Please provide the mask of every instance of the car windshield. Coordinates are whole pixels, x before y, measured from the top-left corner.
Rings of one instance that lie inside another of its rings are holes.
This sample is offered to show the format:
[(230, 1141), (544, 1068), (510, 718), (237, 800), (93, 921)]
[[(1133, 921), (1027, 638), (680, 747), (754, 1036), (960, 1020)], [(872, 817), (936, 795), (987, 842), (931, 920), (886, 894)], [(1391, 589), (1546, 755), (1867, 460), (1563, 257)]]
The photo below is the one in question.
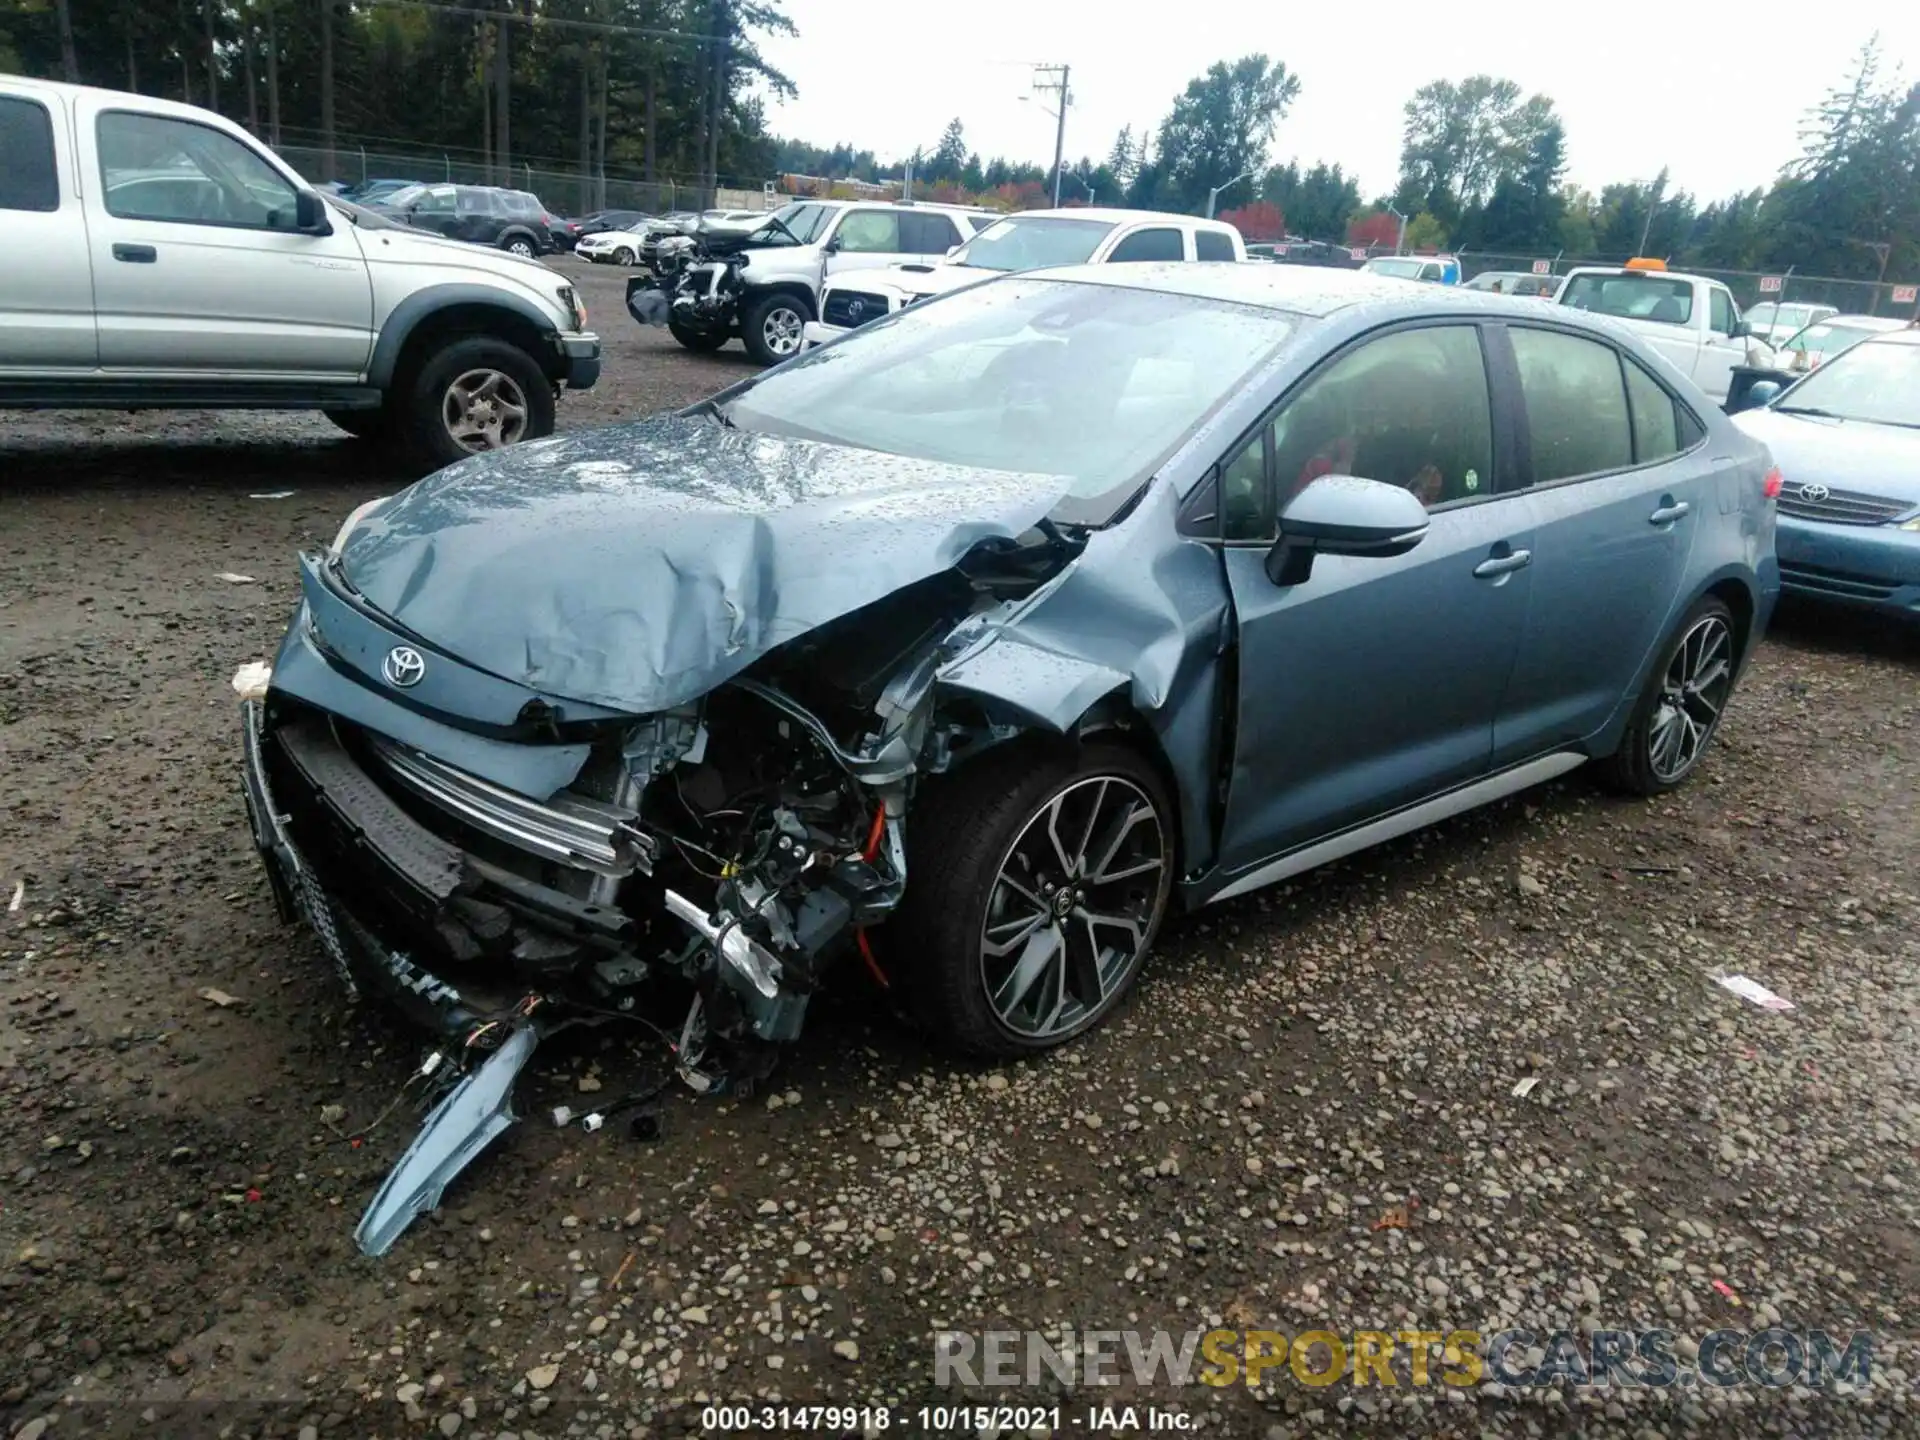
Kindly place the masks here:
[(1783, 412), (1816, 412), (1844, 418), (1920, 429), (1920, 344), (1898, 340), (1877, 340), (1855, 345), (1818, 368), (1784, 394), (1774, 407)]
[(1005, 272), (1012, 272), (1084, 263), (1114, 227), (1113, 222), (1079, 219), (1010, 216), (996, 221), (969, 240), (954, 257), (957, 263)]
[(1386, 258), (1377, 258), (1368, 261), (1363, 268), (1372, 273), (1399, 278), (1417, 279), (1421, 273), (1423, 262), (1416, 259)]
[(1692, 307), (1692, 282), (1649, 274), (1603, 275), (1587, 274), (1571, 277), (1559, 297), (1561, 304), (1607, 316), (1681, 325), (1690, 322)]
[(1836, 351), (1879, 332), (1872, 329), (1832, 324), (1817, 323), (1805, 327), (1790, 338), (1782, 348), (1795, 352), (1810, 352), (1823, 355), (1830, 351)]
[(397, 208), (402, 208), (419, 200), (427, 193), (428, 187), (423, 184), (410, 184), (393, 191), (380, 198), (381, 203)]
[(834, 208), (821, 204), (791, 203), (773, 212), (766, 223), (755, 232), (754, 239), (772, 245), (809, 244), (818, 237)]
[(1255, 307), (1131, 287), (1025, 278), (995, 280), (897, 313), (766, 374), (723, 407), (724, 418), (743, 429), (818, 440), (958, 465), (1059, 475), (1066, 493), (1053, 515), (1063, 523), (1097, 525), (1109, 521), (1119, 506), (1294, 328), (1298, 317)]
[(1800, 329), (1810, 323), (1816, 316), (1816, 307), (1809, 305), (1782, 305), (1764, 301), (1745, 313), (1745, 318), (1755, 327)]

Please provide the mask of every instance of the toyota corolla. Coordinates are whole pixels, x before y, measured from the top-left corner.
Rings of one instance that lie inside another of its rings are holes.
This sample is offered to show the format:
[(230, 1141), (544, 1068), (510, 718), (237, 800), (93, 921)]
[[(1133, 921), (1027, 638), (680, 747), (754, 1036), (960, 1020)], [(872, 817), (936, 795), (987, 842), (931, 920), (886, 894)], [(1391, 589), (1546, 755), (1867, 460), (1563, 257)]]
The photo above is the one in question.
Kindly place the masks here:
[(439, 1031), (458, 1082), (363, 1223), (362, 1244), (376, 1252), (506, 1120), (507, 1089), (541, 1033), (567, 1022), (666, 1021), (685, 1078), (707, 1091), (764, 1073), (774, 1046), (798, 1037), (813, 996), (844, 979), (889, 987), (935, 1038), (989, 1056), (1040, 1052), (1099, 1024), (1133, 986), (1166, 914), (1238, 895), (1594, 761), (1614, 783), (1644, 796), (1681, 784), (1698, 766), (1777, 594), (1768, 456), (1640, 342), (1571, 310), (1324, 269), (1170, 266), (1090, 267), (996, 280), (901, 312), (681, 412), (476, 457), (351, 514), (328, 549), (301, 557), (303, 598), (276, 660), (240, 676), (251, 821), (287, 915), (307, 921), (349, 984), (378, 988)]

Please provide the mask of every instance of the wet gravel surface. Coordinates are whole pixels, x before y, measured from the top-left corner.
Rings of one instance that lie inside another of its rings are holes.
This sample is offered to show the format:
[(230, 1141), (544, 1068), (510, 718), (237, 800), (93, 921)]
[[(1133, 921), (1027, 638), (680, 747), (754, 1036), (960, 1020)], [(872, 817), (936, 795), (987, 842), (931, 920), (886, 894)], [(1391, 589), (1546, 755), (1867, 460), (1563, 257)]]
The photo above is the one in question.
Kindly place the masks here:
[[(356, 1145), (422, 1056), (416, 1035), (341, 996), (309, 936), (278, 925), (238, 799), (233, 668), (271, 654), (295, 595), (291, 556), (397, 477), (317, 416), (0, 416), (0, 1336), (0, 1432), (37, 1440), (111, 1423), (205, 1434), (606, 1436), (699, 1429), (705, 1399), (932, 1403), (935, 1329), (1534, 1330), (1671, 1329), (1680, 1355), (1719, 1327), (1874, 1332), (1871, 1381), (1856, 1389), (1423, 1386), (1310, 1386), (1277, 1366), (1257, 1385), (1079, 1391), (1063, 1399), (1062, 1432), (1107, 1433), (1088, 1400), (1156, 1404), (1222, 1434), (1916, 1434), (1920, 1146), (1920, 638), (1817, 613), (1789, 613), (1757, 657), (1703, 772), (1668, 800), (1625, 803), (1574, 777), (1270, 892), (1173, 924), (1134, 1004), (1096, 1036), (1050, 1059), (991, 1071), (932, 1056), (857, 976), (825, 1000), (787, 1065), (750, 1101), (665, 1100), (660, 1139), (552, 1127), (554, 1105), (584, 1109), (649, 1081), (658, 1050), (607, 1035), (545, 1046), (523, 1081), (520, 1124), (380, 1263), (356, 1255), (350, 1229), (417, 1117), (404, 1103)], [(699, 358), (625, 320), (617, 274), (582, 279), (609, 357), (600, 388), (562, 402), (562, 426), (604, 423), (693, 399), (747, 373), (739, 349)], [(1712, 983), (1743, 972), (1795, 1003), (1771, 1013)], [(1045, 1387), (964, 1398), (1054, 1400)]]

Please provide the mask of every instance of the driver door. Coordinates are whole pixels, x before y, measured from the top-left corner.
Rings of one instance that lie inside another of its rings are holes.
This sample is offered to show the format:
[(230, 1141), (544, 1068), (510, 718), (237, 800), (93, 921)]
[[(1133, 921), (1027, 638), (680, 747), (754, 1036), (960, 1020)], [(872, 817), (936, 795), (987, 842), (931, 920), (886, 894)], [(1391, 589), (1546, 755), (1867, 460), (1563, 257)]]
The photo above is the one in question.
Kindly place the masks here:
[(372, 344), (372, 299), (368, 270), (351, 226), (332, 213), (333, 233), (313, 236), (293, 230), (297, 190), (293, 181), (236, 136), (200, 122), (118, 108), (106, 92), (90, 92), (78, 102), (82, 129), (91, 128), (95, 165), (82, 174), (102, 369), (108, 375), (347, 381), (364, 374)]
[[(1527, 496), (1499, 492), (1504, 447), (1496, 444), (1491, 390), (1478, 328), (1459, 321), (1408, 327), (1370, 337), (1338, 354), (1287, 397), (1275, 415), (1223, 463), (1220, 476), (1226, 571), (1236, 617), (1239, 655), (1234, 751), (1221, 848), (1222, 873), (1245, 879), (1278, 856), (1484, 777), (1489, 767), (1495, 718), (1520, 642), (1529, 594), (1533, 520)], [(1424, 540), (1393, 559), (1318, 555), (1305, 582), (1280, 586), (1265, 566), (1280, 509), (1313, 479), (1338, 472), (1405, 486), (1421, 497), (1432, 518)]]

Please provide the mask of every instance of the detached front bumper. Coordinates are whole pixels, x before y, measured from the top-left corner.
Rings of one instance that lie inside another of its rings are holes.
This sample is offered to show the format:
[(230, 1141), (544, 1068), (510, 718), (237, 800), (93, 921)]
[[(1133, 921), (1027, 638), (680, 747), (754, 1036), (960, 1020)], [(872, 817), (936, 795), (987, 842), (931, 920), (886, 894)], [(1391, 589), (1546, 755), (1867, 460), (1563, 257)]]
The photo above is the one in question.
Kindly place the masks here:
[(812, 348), (829, 342), (849, 332), (848, 328), (828, 324), (821, 321), (809, 321), (804, 324), (802, 334), (803, 348)]
[(563, 380), (567, 388), (575, 390), (591, 389), (596, 383), (601, 373), (601, 343), (597, 335), (590, 333), (562, 334), (559, 339), (563, 363)]

